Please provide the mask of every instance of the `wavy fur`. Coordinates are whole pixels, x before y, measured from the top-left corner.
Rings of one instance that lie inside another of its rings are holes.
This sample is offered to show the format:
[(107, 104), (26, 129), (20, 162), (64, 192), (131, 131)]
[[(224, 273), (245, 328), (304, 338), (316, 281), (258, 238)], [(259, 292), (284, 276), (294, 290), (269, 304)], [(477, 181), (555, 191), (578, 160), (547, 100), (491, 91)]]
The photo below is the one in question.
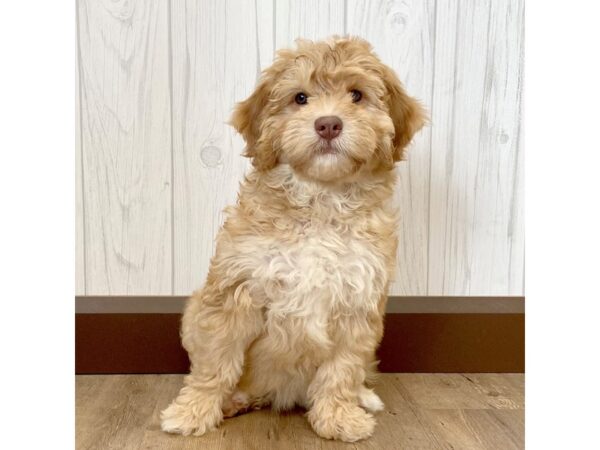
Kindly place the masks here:
[[(227, 208), (227, 218), (217, 238), (217, 246), (205, 285), (190, 298), (183, 317), (181, 334), (192, 368), (179, 395), (161, 415), (163, 431), (200, 435), (217, 426), (224, 417), (269, 404), (278, 411), (300, 405), (308, 409), (307, 419), (321, 437), (353, 441), (371, 436), (376, 421), (371, 413), (384, 407), (375, 393), (367, 387), (376, 372), (375, 351), (383, 333), (383, 319), (389, 281), (394, 271), (396, 248), (396, 214), (390, 203), (395, 179), (393, 166), (426, 118), (418, 102), (407, 96), (393, 71), (378, 61), (369, 44), (358, 38), (335, 38), (322, 42), (299, 41), (296, 50), (281, 50), (271, 67), (264, 72), (253, 95), (236, 107), (231, 123), (247, 141), (246, 156), (252, 158), (254, 168), (241, 184), (237, 205)], [(334, 151), (324, 152), (325, 144), (313, 129), (316, 118), (333, 113), (342, 119), (345, 128), (330, 144)], [(297, 105), (293, 99), (300, 90), (308, 95), (308, 105)], [(349, 91), (359, 89), (364, 97), (355, 104)]]

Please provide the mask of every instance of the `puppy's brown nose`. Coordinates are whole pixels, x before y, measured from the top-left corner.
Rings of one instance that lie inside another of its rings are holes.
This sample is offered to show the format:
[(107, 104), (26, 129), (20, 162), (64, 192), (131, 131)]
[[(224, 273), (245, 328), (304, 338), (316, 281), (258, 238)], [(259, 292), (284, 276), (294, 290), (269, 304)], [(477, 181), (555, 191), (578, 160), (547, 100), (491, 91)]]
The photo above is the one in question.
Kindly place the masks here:
[(325, 139), (330, 140), (338, 136), (341, 132), (343, 128), (343, 123), (339, 117), (335, 116), (324, 116), (317, 119), (314, 124), (315, 129), (318, 134)]

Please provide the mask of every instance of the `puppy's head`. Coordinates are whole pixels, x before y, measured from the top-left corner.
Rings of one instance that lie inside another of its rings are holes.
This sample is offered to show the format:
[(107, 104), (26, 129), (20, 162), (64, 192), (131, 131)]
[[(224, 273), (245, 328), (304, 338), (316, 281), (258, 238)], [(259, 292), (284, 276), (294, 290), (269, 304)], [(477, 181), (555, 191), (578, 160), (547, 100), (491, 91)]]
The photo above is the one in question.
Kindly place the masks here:
[(360, 170), (375, 171), (392, 169), (395, 161), (402, 160), (404, 149), (426, 120), (425, 112), (418, 102), (407, 95), (395, 74), (373, 54), (371, 46), (361, 38), (335, 38), (320, 42), (298, 40), (296, 50), (279, 50), (272, 66), (264, 71), (253, 94), (235, 107), (231, 123), (247, 142), (246, 156), (251, 157), (254, 166), (261, 171), (269, 170), (279, 163), (287, 163), (302, 176), (321, 181), (338, 181), (346, 179)]

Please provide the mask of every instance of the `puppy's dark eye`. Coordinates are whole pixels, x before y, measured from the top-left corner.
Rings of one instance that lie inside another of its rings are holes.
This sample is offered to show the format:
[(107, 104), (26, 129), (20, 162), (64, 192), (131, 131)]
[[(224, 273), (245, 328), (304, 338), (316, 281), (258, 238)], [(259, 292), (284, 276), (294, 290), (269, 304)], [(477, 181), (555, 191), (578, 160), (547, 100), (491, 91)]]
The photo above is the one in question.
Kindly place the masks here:
[(307, 100), (308, 98), (306, 94), (302, 92), (299, 92), (295, 97), (295, 102), (298, 104), (303, 105), (307, 103)]
[(362, 98), (362, 93), (358, 90), (352, 90), (351, 92), (353, 104), (359, 102)]

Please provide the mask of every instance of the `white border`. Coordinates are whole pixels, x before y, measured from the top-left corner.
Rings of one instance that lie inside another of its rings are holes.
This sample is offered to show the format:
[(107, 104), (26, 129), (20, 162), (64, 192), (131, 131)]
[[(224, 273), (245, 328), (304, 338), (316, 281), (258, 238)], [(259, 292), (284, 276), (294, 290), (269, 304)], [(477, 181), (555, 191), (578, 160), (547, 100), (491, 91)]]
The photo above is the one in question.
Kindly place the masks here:
[(600, 331), (598, 308), (599, 287), (600, 229), (600, 147), (599, 143), (600, 119), (599, 71), (600, 36), (598, 22), (600, 6), (597, 2), (529, 1), (526, 7), (525, 97), (526, 211), (526, 294), (527, 302), (526, 399), (527, 449), (583, 449), (598, 446)]
[(0, 15), (0, 53), (2, 60), (0, 76), (0, 185), (2, 216), (0, 223), (1, 285), (2, 309), (0, 330), (2, 334), (2, 448), (74, 448), (74, 360), (73, 356), (74, 240), (74, 144), (75, 2), (3, 2)]

